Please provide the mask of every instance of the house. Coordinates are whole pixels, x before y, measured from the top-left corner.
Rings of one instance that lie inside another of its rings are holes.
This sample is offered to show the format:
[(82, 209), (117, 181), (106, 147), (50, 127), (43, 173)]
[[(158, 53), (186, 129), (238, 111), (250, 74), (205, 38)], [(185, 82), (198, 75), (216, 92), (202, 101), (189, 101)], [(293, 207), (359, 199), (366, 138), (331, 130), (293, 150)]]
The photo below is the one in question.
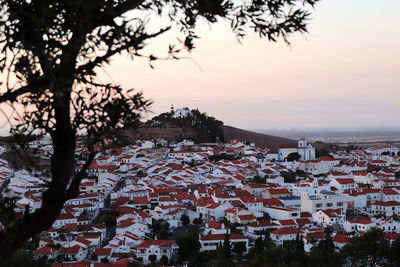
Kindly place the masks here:
[(262, 192), (262, 196), (264, 199), (273, 198), (282, 198), (291, 196), (291, 194), (287, 188), (270, 188)]
[(78, 261), (83, 259), (86, 257), (88, 250), (82, 246), (76, 245), (72, 247), (62, 247), (60, 251), (59, 250), (59, 255), (61, 255), (65, 260), (66, 261)]
[(275, 229), (279, 227), (279, 225), (269, 220), (263, 220), (259, 221), (253, 222), (247, 225), (247, 232), (252, 235), (259, 236), (265, 234), (266, 231), (270, 229)]
[(321, 210), (316, 212), (312, 215), (313, 217), (313, 221), (320, 225), (322, 225), (325, 227), (336, 225), (342, 226), (346, 221), (346, 217), (342, 210), (337, 209), (333, 210), (334, 209), (330, 210)]
[(269, 214), (270, 217), (277, 220), (282, 220), (291, 219), (300, 218), (300, 211), (293, 209), (277, 207), (268, 207), (264, 208), (264, 211)]
[(270, 235), (272, 241), (277, 244), (283, 244), (284, 241), (293, 240), (294, 240), (299, 236), (300, 238), (303, 233), (302, 231), (293, 227), (282, 227), (284, 228), (277, 229), (271, 232)]
[(56, 258), (57, 254), (57, 250), (58, 249), (45, 246), (40, 248), (39, 248), (34, 251), (33, 252), (33, 256), (35, 259), (39, 259), (41, 258), (46, 260), (53, 260)]
[(352, 190), (356, 188), (356, 186), (355, 182), (353, 178), (336, 178), (330, 181), (330, 186), (335, 188), (339, 191), (337, 192), (343, 192), (347, 190)]
[(248, 224), (256, 221), (256, 217), (254, 215), (250, 214), (245, 214), (239, 215), (238, 213), (237, 218), (237, 223), (246, 225)]
[(390, 219), (381, 218), (376, 221), (376, 227), (382, 229), (384, 232), (389, 233), (400, 233), (400, 222), (396, 220)]
[(224, 223), (220, 223), (214, 220), (211, 220), (205, 224), (204, 233), (209, 234), (223, 234), (230, 233), (230, 229), (225, 227), (225, 225)]
[(353, 220), (348, 220), (344, 223), (343, 228), (347, 233), (358, 232), (365, 232), (369, 230), (376, 225), (371, 219), (367, 217), (363, 217), (359, 216), (360, 217), (357, 217)]
[(301, 211), (306, 211), (312, 213), (312, 214), (319, 210), (334, 209), (340, 209), (345, 213), (349, 205), (353, 205), (354, 203), (351, 197), (345, 195), (339, 194), (335, 194), (334, 192), (322, 190), (318, 195), (312, 197), (306, 192), (301, 192)]
[(173, 256), (178, 250), (178, 245), (174, 242), (176, 241), (164, 240), (144, 240), (144, 241), (137, 245), (135, 249), (137, 258), (142, 258), (142, 262), (147, 265), (150, 261), (149, 256), (151, 255), (155, 255), (156, 257), (156, 261), (160, 261), (161, 257), (166, 256), (170, 261)]
[(231, 208), (225, 210), (225, 218), (232, 223), (239, 223), (239, 219), (240, 220), (238, 216), (246, 215), (250, 215), (254, 217), (242, 217), (243, 220), (250, 219), (251, 221), (255, 220), (254, 216), (248, 211), (244, 209), (240, 208)]
[(265, 184), (255, 183), (246, 183), (243, 187), (243, 189), (249, 192), (254, 196), (260, 197), (261, 196), (263, 191), (267, 189), (269, 187)]
[(77, 224), (77, 218), (71, 213), (61, 213), (56, 219), (53, 224), (52, 227), (56, 228), (57, 229), (67, 224)]
[[(200, 243), (201, 247), (200, 250), (201, 252), (206, 251), (216, 250), (218, 246), (222, 246), (224, 242), (226, 234), (209, 234), (200, 238)], [(247, 252), (249, 247), (248, 242), (248, 240), (243, 234), (239, 233), (230, 233), (232, 234), (227, 234), (229, 238), (229, 241), (232, 247), (237, 243), (243, 242), (244, 243), (246, 248), (246, 252)]]
[(260, 199), (256, 197), (252, 196), (240, 196), (239, 198), (248, 210), (258, 211), (262, 211), (263, 209), (263, 201)]
[(196, 206), (197, 213), (202, 214), (202, 218), (206, 219), (213, 219), (218, 220), (223, 217), (224, 217), (225, 213), (225, 211), (229, 208), (225, 206), (220, 204), (214, 203), (213, 204), (197, 205), (197, 208)]
[(110, 260), (110, 259), (112, 252), (112, 248), (96, 248), (92, 254), (97, 256), (97, 262), (102, 262), (103, 259)]
[(323, 240), (325, 237), (325, 232), (321, 231), (310, 231), (312, 232), (307, 233), (303, 236), (304, 248), (305, 252), (307, 252), (307, 253), (311, 252), (312, 248), (319, 243), (319, 241)]
[(390, 217), (394, 215), (400, 215), (400, 202), (394, 201), (375, 201), (371, 206), (371, 212), (376, 215), (381, 214), (385, 215), (386, 217)]
[(333, 242), (335, 246), (335, 248), (340, 249), (341, 249), (349, 242), (350, 238), (348, 236), (341, 234), (337, 233), (333, 238)]

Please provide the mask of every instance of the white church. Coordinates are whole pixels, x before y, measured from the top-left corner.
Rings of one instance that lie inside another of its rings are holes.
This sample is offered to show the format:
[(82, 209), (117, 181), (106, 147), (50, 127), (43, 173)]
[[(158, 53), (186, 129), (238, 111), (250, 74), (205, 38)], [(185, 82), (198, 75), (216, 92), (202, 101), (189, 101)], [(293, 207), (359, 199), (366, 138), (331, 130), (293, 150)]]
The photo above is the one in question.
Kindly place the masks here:
[(299, 160), (303, 161), (314, 160), (315, 158), (315, 149), (311, 144), (307, 144), (307, 140), (303, 138), (303, 139), (298, 140), (297, 148), (278, 148), (278, 161), (286, 161), (288, 155), (292, 153), (296, 153), (296, 152), (300, 155), (300, 159)]
[(174, 107), (173, 103), (171, 106), (171, 111), (172, 117), (177, 118), (185, 118), (189, 115), (191, 114), (190, 109), (186, 107), (178, 109), (175, 110)]

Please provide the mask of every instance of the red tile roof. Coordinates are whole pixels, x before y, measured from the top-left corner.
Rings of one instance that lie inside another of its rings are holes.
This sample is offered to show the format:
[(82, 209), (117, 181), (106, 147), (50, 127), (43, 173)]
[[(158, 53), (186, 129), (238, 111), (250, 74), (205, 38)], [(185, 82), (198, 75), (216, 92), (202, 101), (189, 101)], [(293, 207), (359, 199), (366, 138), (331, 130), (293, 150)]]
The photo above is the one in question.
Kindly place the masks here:
[[(200, 238), (200, 240), (224, 240), (225, 238), (225, 234), (208, 234), (210, 235), (206, 235)], [(233, 233), (229, 234), (229, 239), (247, 239), (243, 234), (239, 233)]]
[(295, 228), (291, 227), (284, 227), (279, 229), (278, 229), (271, 232), (271, 234), (280, 235), (285, 235), (300, 234), (303, 232)]
[(149, 247), (153, 245), (161, 247), (172, 247), (175, 243), (175, 241), (165, 240), (144, 240), (144, 241), (139, 244), (138, 244), (136, 248), (145, 248)]

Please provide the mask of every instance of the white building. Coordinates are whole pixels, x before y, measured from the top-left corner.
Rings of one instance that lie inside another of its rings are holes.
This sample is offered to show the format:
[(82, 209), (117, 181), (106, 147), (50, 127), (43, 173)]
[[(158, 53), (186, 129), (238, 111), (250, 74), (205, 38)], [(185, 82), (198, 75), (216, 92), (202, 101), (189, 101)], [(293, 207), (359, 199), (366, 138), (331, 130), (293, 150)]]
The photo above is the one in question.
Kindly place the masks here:
[(302, 192), (301, 197), (301, 211), (305, 212), (306, 211), (314, 214), (316, 211), (330, 209), (340, 209), (345, 213), (350, 204), (353, 205), (353, 201), (352, 198), (345, 195), (340, 194), (336, 194), (332, 192), (328, 191), (321, 191), (321, 193), (311, 198), (307, 192)]
[[(200, 250), (201, 252), (205, 251), (209, 251), (216, 250), (218, 246), (222, 246), (224, 242), (225, 238), (225, 234), (211, 234), (201, 237), (199, 241), (201, 246)], [(248, 244), (248, 240), (243, 234), (239, 233), (233, 233), (229, 234), (229, 241), (232, 248), (236, 243), (244, 243), (246, 248), (246, 252), (247, 252), (249, 247)]]
[(191, 114), (190, 109), (186, 107), (174, 110), (174, 106), (172, 104), (171, 109), (171, 114), (172, 114), (174, 118), (184, 118)]
[(294, 209), (290, 209), (277, 207), (266, 207), (265, 210), (265, 212), (267, 212), (271, 218), (278, 220), (284, 220), (300, 218), (300, 212)]
[(400, 202), (394, 201), (377, 201), (371, 205), (371, 210), (372, 214), (377, 214), (375, 215), (382, 214), (386, 216), (386, 217), (390, 217), (394, 215), (400, 215)]
[(297, 237), (298, 235), (301, 239), (303, 232), (295, 228), (291, 227), (284, 227), (279, 229), (278, 229), (271, 232), (270, 235), (272, 241), (277, 244), (283, 244), (284, 241), (295, 240)]
[(313, 214), (312, 213), (313, 219), (313, 221), (320, 225), (323, 225), (324, 227), (336, 225), (343, 226), (343, 225), (346, 221), (346, 217), (342, 210), (337, 209), (335, 210), (322, 210), (318, 211)]
[(307, 140), (303, 139), (299, 139), (298, 142), (297, 148), (278, 148), (278, 161), (285, 161), (290, 153), (297, 153), (300, 155), (300, 159), (301, 161), (314, 160), (315, 158), (315, 149), (311, 144), (307, 144)]
[(158, 261), (164, 256), (166, 256), (170, 261), (172, 257), (178, 250), (178, 245), (174, 242), (176, 241), (164, 240), (145, 240), (138, 245), (137, 244), (136, 251), (136, 256), (142, 258), (142, 262), (147, 265), (150, 261), (149, 256), (151, 255), (155, 255), (156, 257), (156, 261)]

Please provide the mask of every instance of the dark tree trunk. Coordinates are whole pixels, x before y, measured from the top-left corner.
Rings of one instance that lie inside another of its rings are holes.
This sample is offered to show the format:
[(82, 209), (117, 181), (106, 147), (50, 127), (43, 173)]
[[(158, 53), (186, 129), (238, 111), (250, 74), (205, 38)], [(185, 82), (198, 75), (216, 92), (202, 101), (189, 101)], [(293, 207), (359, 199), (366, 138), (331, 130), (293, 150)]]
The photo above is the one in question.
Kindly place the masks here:
[(51, 161), (51, 168), (52, 178), (48, 190), (45, 191), (42, 198), (43, 202), (41, 208), (31, 214), (27, 214), (22, 218), (16, 220), (15, 224), (6, 228), (6, 230), (0, 233), (0, 263), (4, 260), (19, 248), (31, 237), (51, 227), (53, 223), (58, 216), (66, 199), (66, 190), (69, 183), (74, 174), (74, 156), (76, 143), (75, 134), (70, 122), (70, 112), (69, 108), (70, 98), (70, 93), (72, 86), (70, 82), (70, 87), (59, 88), (60, 90), (55, 94), (54, 101), (54, 106), (56, 122), (55, 130), (51, 134), (54, 149)]

